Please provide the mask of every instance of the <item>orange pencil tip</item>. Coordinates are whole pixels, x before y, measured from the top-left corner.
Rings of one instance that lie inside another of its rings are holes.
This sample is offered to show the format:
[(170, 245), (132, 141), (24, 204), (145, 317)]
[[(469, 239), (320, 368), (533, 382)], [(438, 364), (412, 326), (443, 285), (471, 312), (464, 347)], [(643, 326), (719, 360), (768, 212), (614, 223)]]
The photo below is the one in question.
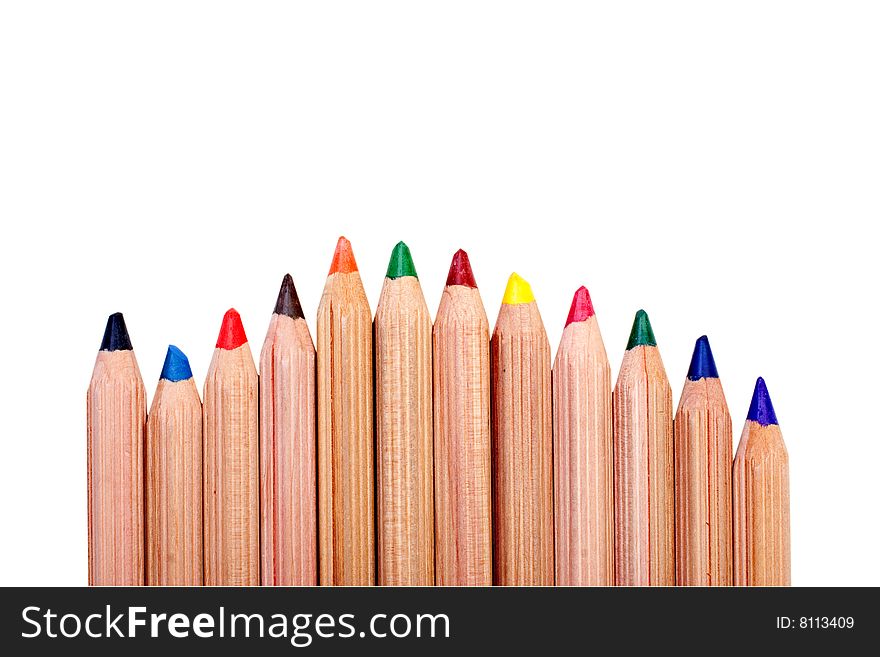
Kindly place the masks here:
[(336, 273), (342, 273), (346, 274), (358, 271), (358, 268), (354, 256), (350, 242), (344, 236), (340, 236), (336, 248), (328, 275)]

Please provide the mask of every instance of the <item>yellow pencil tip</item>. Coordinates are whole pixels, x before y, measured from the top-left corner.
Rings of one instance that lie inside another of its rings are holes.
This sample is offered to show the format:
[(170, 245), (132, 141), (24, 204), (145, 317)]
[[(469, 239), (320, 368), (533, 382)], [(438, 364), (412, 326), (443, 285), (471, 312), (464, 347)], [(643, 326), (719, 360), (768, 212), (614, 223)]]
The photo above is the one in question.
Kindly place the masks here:
[(503, 304), (522, 304), (534, 302), (534, 295), (528, 282), (526, 281), (516, 273), (512, 273), (508, 281), (503, 300)]

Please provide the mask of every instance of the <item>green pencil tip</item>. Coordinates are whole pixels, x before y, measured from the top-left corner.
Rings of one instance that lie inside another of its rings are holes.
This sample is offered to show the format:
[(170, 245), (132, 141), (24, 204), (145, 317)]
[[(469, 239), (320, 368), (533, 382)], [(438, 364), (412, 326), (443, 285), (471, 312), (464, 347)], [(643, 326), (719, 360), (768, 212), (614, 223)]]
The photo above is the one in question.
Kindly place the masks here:
[(397, 243), (393, 250), (386, 273), (386, 278), (395, 279), (408, 276), (418, 278), (409, 248), (403, 241)]
[(639, 346), (656, 346), (657, 344), (647, 313), (643, 310), (639, 310), (636, 314), (629, 339), (626, 349), (627, 351)]

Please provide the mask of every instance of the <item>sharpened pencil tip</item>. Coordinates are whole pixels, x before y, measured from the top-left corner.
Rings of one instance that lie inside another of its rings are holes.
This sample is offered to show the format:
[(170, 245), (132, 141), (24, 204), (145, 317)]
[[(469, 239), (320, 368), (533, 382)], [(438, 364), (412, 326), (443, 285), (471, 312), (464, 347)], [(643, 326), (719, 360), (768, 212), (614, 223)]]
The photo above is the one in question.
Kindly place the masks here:
[(395, 279), (403, 277), (413, 277), (418, 278), (411, 254), (410, 250), (404, 242), (400, 241), (395, 246), (392, 252), (386, 273), (386, 277), (390, 279)]
[(758, 376), (747, 417), (748, 420), (756, 422), (762, 426), (774, 425), (778, 425), (777, 418), (764, 379)]
[(453, 256), (446, 283), (446, 286), (460, 285), (472, 288), (477, 288), (477, 286), (471, 266), (468, 255), (464, 250), (460, 249)]
[(177, 347), (173, 345), (169, 345), (161, 373), (159, 378), (172, 382), (176, 382), (186, 380), (192, 378), (192, 373), (188, 359), (184, 353)]
[(639, 346), (657, 346), (656, 341), (649, 318), (646, 312), (640, 309), (636, 314), (629, 339), (626, 349), (627, 351)]
[(132, 346), (125, 322), (122, 313), (117, 312), (110, 315), (107, 321), (103, 338), (101, 343), (100, 350), (105, 351), (132, 350)]
[(239, 314), (234, 308), (230, 308), (225, 314), (222, 323), (216, 346), (218, 348), (229, 350), (236, 349), (248, 341)]
[(583, 322), (595, 314), (589, 291), (585, 286), (581, 286), (575, 292), (565, 325), (566, 327), (575, 322)]
[(351, 244), (344, 236), (340, 236), (334, 254), (328, 276), (337, 273), (341, 273), (345, 274), (358, 271)]
[(703, 335), (696, 342), (687, 376), (688, 380), (695, 381), (704, 378), (718, 378), (718, 372), (707, 336)]
[(274, 310), (274, 314), (283, 315), (295, 319), (304, 318), (304, 316), (298, 295), (295, 288), (294, 281), (289, 273), (284, 276), (279, 292)]
[(528, 282), (514, 272), (509, 278), (503, 298), (502, 303), (510, 305), (533, 303), (536, 299)]

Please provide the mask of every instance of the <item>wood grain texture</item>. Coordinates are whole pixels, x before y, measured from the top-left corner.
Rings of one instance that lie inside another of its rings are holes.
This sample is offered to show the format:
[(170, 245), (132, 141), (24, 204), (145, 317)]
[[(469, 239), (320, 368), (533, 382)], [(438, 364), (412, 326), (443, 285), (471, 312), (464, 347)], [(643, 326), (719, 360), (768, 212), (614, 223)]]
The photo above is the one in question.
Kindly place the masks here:
[(733, 471), (734, 513), (734, 583), (739, 586), (791, 586), (790, 530), (789, 469), (788, 454), (778, 425), (761, 426), (758, 422), (747, 421), (736, 454)]
[(636, 346), (625, 353), (613, 395), (615, 531), (615, 584), (624, 586), (675, 585), (673, 439), (671, 389), (657, 347)]
[(611, 377), (608, 359), (595, 316), (569, 324), (564, 330), (553, 367), (554, 503), (556, 584), (560, 586), (611, 586), (613, 582), (614, 535), (613, 512), (613, 475)]
[(316, 419), (316, 353), (306, 321), (273, 313), (260, 356), (260, 473), (261, 581), (264, 586), (308, 586), (317, 584)]
[(260, 584), (259, 517), (258, 377), (248, 342), (234, 349), (215, 349), (204, 387), (204, 552), (205, 586), (255, 586)]
[(702, 378), (696, 381), (686, 380), (674, 422), (676, 565), (676, 583), (680, 585), (703, 586), (730, 586), (732, 582), (732, 429), (731, 420), (720, 380), (716, 378)]
[(488, 586), (492, 584), (491, 443), (490, 423), (489, 332), (488, 321), (478, 289), (461, 285), (450, 285), (444, 289), (433, 329), (435, 540), (435, 582), (443, 586)]
[(99, 351), (87, 395), (88, 558), (88, 581), (91, 586), (120, 586), (143, 585), (145, 580), (144, 560), (144, 439), (146, 416), (146, 398), (144, 386), (133, 352), (129, 350)]
[(203, 584), (202, 403), (192, 378), (176, 382), (160, 379), (148, 416), (146, 440), (146, 533), (147, 539), (146, 584), (156, 586), (199, 586)]
[(497, 585), (554, 585), (554, 554), (551, 380), (549, 345), (536, 303), (502, 304), (491, 342), (491, 370), (494, 503), (494, 578)]
[(434, 582), (434, 520), (431, 320), (417, 277), (405, 276), (394, 279), (385, 279), (374, 322), (376, 423), (378, 584), (391, 586), (432, 586)]
[(321, 585), (371, 585), (375, 583), (373, 408), (372, 316), (358, 272), (349, 273), (334, 273), (328, 277), (319, 306), (317, 325), (319, 578)]

